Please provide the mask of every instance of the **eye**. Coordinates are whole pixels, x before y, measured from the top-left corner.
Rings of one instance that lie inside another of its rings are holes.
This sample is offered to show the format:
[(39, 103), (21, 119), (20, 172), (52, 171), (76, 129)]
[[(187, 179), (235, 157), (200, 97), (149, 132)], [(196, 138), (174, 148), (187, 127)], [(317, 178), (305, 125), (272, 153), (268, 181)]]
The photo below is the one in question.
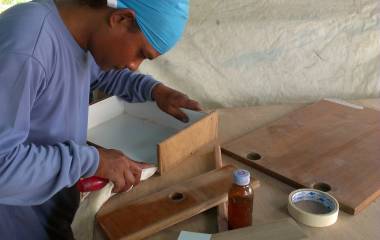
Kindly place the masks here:
[(140, 52), (140, 57), (145, 60), (146, 58), (147, 60), (147, 57), (143, 51), (142, 49)]

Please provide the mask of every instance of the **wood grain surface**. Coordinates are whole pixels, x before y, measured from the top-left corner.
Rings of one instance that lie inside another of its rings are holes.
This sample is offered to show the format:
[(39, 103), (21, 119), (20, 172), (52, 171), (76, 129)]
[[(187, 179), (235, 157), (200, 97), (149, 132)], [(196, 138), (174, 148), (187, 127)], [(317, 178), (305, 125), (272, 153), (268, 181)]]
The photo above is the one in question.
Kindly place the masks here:
[[(380, 141), (380, 112), (366, 108), (360, 110), (325, 101), (321, 101), (293, 112), (271, 124), (264, 126), (237, 139), (223, 145), (223, 152), (253, 167), (279, 179), (295, 187), (317, 187), (327, 188), (331, 194), (335, 196), (341, 204), (341, 208), (351, 214), (355, 214), (361, 211), (380, 195)], [(261, 158), (257, 160), (250, 160), (249, 157), (259, 157), (253, 153), (259, 154)]]
[[(218, 228), (218, 232), (228, 231), (228, 207), (227, 202), (223, 202), (217, 206), (217, 216)], [(221, 148), (219, 144), (217, 144), (214, 149), (215, 163), (216, 169), (222, 168), (223, 167), (223, 163), (222, 158)]]
[(212, 112), (190, 126), (184, 129), (167, 139), (163, 141), (158, 144), (158, 154), (159, 170), (161, 175), (167, 174), (171, 170), (177, 166), (184, 159), (188, 158), (194, 154), (198, 149), (207, 144), (216, 140), (218, 135), (218, 116), (216, 112)]
[(110, 239), (141, 239), (161, 230), (218, 205), (226, 200), (228, 191), (232, 183), (232, 173), (235, 168), (230, 165), (196, 177), (145, 197), (130, 202), (126, 202), (123, 206), (112, 212), (97, 218), (98, 222)]

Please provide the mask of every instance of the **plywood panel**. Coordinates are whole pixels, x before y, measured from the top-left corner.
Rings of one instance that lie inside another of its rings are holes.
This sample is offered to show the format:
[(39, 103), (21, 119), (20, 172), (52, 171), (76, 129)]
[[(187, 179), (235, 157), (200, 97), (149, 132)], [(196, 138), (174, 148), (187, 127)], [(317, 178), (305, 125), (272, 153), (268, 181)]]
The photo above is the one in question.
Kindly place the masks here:
[[(196, 177), (145, 197), (129, 202), (125, 202), (124, 205), (106, 215), (98, 216), (97, 220), (107, 235), (111, 239), (141, 239), (172, 225), (218, 205), (226, 200), (228, 191), (232, 183), (232, 173), (235, 168), (230, 165)], [(181, 199), (179, 193), (183, 196)]]
[[(326, 101), (322, 101), (298, 110), (266, 126), (260, 128), (224, 145), (223, 152), (232, 156), (295, 187), (312, 187), (319, 183), (326, 183), (332, 188), (329, 192), (337, 198), (341, 205), (342, 209), (352, 214), (359, 212), (380, 195), (380, 175), (378, 171), (380, 167), (380, 112), (365, 108), (361, 110), (348, 107)], [(253, 152), (260, 154), (262, 159), (254, 161), (248, 159), (248, 154)]]
[(158, 144), (158, 148), (159, 168), (161, 174), (164, 174), (175, 167), (178, 163), (194, 154), (199, 148), (207, 144), (216, 140), (218, 135), (218, 116), (216, 112), (212, 112), (190, 126), (169, 138)]

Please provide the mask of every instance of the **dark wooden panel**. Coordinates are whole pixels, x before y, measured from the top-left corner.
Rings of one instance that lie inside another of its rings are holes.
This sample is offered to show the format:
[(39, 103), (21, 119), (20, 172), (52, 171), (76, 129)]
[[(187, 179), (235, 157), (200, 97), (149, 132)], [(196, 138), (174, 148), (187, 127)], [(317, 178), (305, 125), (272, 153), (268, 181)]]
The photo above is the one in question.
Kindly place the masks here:
[(97, 220), (110, 239), (142, 239), (161, 230), (218, 205), (227, 200), (227, 193), (232, 183), (232, 173), (235, 168), (232, 166), (225, 166), (225, 167), (209, 172), (150, 195), (130, 202), (126, 202), (125, 204), (114, 211), (98, 217)]
[[(352, 214), (357, 214), (380, 195), (380, 112), (370, 109), (356, 109), (325, 101), (321, 101), (298, 110), (268, 125), (253, 131), (223, 146), (223, 152), (255, 168), (273, 176), (295, 187), (312, 187), (320, 183), (328, 184), (331, 188), (329, 192), (337, 198), (341, 205), (342, 209)], [(251, 152), (257, 153), (262, 157), (258, 160), (250, 160), (249, 158), (259, 157)]]

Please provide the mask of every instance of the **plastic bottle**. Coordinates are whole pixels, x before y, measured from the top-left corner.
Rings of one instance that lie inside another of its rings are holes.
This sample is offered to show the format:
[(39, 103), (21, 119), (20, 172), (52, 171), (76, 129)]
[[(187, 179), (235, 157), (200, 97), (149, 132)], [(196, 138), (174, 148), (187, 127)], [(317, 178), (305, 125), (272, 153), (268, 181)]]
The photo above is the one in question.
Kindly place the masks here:
[(252, 215), (253, 201), (254, 195), (252, 187), (250, 183), (250, 174), (247, 170), (239, 169), (234, 171), (233, 176), (234, 183), (229, 191), (228, 196), (228, 229), (230, 230), (245, 227), (252, 225)]

